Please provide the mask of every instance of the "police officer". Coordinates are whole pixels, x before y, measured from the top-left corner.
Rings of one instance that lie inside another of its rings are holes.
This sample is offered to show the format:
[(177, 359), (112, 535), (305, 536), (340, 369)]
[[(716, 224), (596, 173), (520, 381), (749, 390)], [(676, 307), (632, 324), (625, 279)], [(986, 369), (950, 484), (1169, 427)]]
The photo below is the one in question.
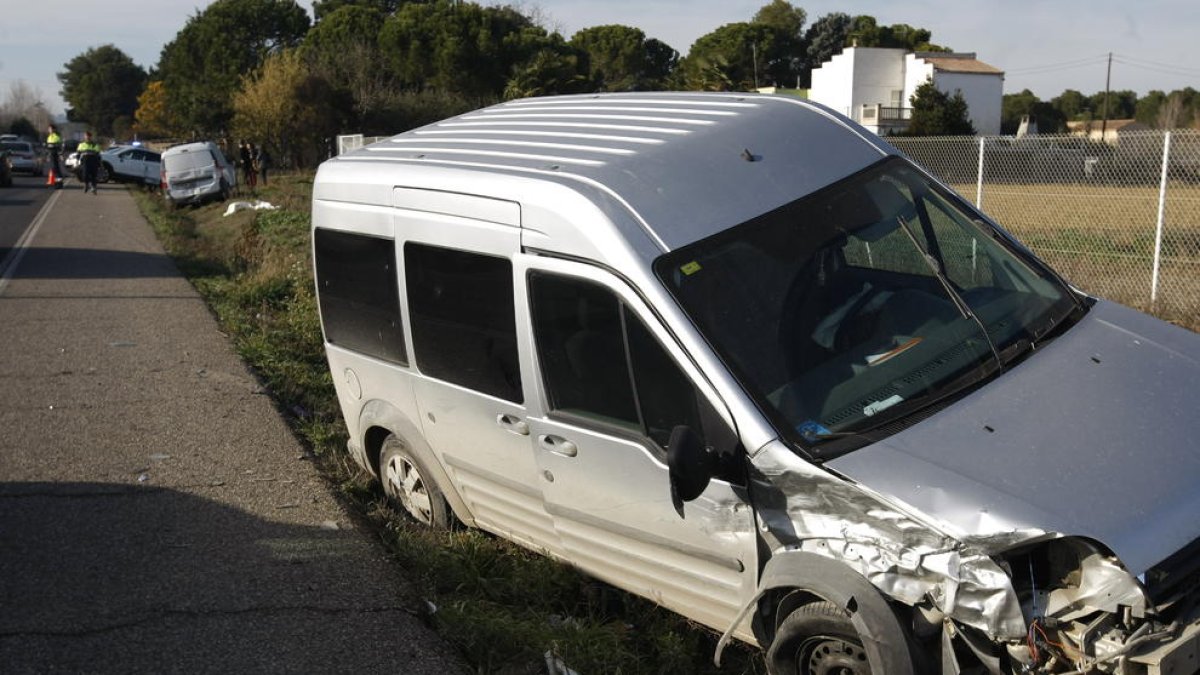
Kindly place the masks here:
[(56, 189), (61, 188), (63, 181), (63, 172), (60, 160), (62, 148), (62, 139), (58, 132), (57, 127), (50, 123), (46, 140), (46, 144), (49, 154), (51, 170), (54, 177), (54, 184)]
[(97, 181), (101, 163), (100, 156), (101, 145), (93, 141), (92, 132), (86, 131), (84, 139), (77, 148), (81, 167), (85, 194), (90, 187), (93, 194), (97, 194)]

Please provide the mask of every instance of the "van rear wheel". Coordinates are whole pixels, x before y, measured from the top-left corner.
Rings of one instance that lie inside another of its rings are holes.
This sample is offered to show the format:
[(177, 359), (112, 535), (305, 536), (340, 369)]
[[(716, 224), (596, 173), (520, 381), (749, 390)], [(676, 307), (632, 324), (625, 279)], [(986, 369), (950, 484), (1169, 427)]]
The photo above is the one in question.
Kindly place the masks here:
[(774, 675), (869, 675), (871, 671), (866, 652), (848, 614), (833, 603), (826, 601), (819, 601), (801, 605), (783, 620), (767, 653), (768, 670)]
[(434, 529), (448, 529), (451, 524), (451, 512), (443, 493), (430, 472), (399, 438), (391, 434), (384, 442), (381, 450), (379, 473), (385, 493), (389, 500), (398, 505), (411, 517), (418, 522)]

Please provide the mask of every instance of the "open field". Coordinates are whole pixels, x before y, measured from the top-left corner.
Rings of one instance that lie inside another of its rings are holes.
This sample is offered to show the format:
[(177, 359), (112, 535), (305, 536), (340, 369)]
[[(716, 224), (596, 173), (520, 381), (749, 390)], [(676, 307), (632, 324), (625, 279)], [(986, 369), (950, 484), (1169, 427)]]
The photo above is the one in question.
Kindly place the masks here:
[[(1077, 286), (1090, 293), (1152, 313), (1195, 330), (1200, 330), (1200, 185), (1169, 184), (1165, 206), (1157, 302), (1150, 302), (1159, 195), (1157, 186), (1138, 187), (1067, 184), (991, 184), (984, 184), (982, 209)], [(976, 184), (956, 184), (951, 186), (970, 202), (975, 203)]]

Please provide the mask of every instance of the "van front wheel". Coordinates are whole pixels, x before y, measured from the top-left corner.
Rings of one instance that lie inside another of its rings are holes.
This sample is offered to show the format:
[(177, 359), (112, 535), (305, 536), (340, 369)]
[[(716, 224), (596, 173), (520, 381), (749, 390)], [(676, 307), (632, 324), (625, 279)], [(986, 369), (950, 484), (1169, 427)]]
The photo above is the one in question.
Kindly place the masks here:
[(400, 439), (393, 435), (384, 440), (380, 458), (380, 476), (386, 495), (390, 501), (401, 506), (406, 513), (419, 523), (435, 529), (449, 529), (451, 522), (451, 513), (443, 493), (425, 466), (405, 445)]
[(851, 675), (869, 675), (871, 671), (866, 652), (848, 614), (829, 601), (819, 601), (806, 604), (796, 609), (783, 620), (767, 653), (768, 670), (774, 675), (814, 675), (832, 673)]

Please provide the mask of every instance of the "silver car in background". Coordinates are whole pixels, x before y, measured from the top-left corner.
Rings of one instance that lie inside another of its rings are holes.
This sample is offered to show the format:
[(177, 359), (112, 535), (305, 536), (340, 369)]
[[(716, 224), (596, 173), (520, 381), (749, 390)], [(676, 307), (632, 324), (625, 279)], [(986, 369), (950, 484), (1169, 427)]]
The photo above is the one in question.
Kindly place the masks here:
[(0, 149), (7, 151), (12, 170), (29, 174), (33, 176), (41, 176), (44, 172), (44, 159), (31, 142), (19, 140), (5, 140), (0, 142)]
[(379, 478), (388, 497), (419, 522), (439, 528), (460, 520), (554, 557), (724, 634), (717, 654), (731, 638), (764, 648), (770, 673), (1100, 673), (1142, 675), (1196, 671), (1200, 628), (1200, 336), (1075, 289), (1004, 230), (877, 136), (824, 107), (794, 98), (746, 94), (638, 93), (537, 98), (504, 103), (423, 127), (329, 160), (318, 169), (313, 195), (314, 268), (327, 356), (356, 461)]

